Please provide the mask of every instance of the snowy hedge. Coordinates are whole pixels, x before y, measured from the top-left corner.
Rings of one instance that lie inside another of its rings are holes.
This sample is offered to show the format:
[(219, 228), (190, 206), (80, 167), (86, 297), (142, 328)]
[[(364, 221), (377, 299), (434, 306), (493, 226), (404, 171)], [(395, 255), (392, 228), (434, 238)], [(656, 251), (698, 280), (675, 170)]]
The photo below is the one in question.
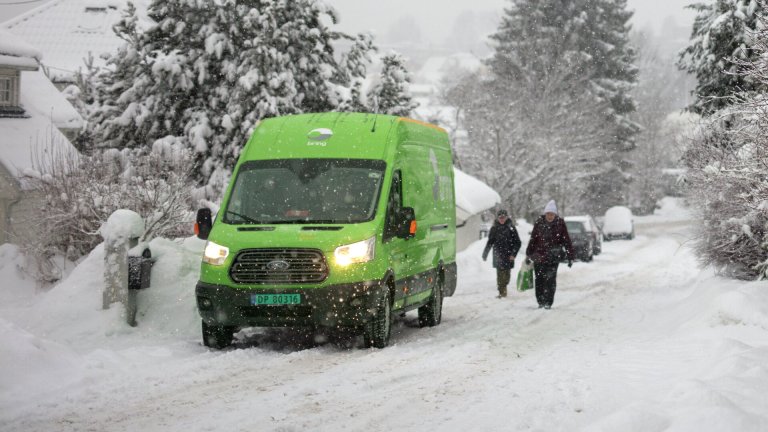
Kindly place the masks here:
[[(706, 264), (711, 264), (731, 276), (745, 279), (768, 276), (768, 95), (755, 92), (741, 91), (729, 98), (729, 107), (718, 111), (707, 119), (685, 153), (684, 160), (689, 169), (687, 178), (692, 202), (698, 209), (704, 223), (700, 225), (697, 246), (700, 259)], [(743, 79), (768, 88), (768, 35), (765, 18), (761, 18), (761, 30), (753, 35), (754, 60), (741, 58), (731, 59), (736, 71)]]
[(159, 236), (172, 237), (190, 235), (193, 216), (190, 182), (192, 159), (188, 151), (168, 141), (159, 141), (151, 152), (145, 154), (127, 149), (122, 151), (110, 150), (87, 156), (64, 155), (47, 152), (35, 156), (36, 170), (25, 172), (24, 183), (29, 189), (37, 191), (41, 195), (35, 217), (39, 222), (36, 236), (28, 240), (24, 246), (37, 260), (40, 266), (36, 276), (44, 282), (53, 282), (61, 277), (59, 268), (53, 264), (55, 257), (64, 257), (69, 260), (76, 260), (86, 255), (103, 240), (98, 231), (113, 212), (119, 209), (130, 209), (140, 214), (146, 223), (142, 237), (145, 241)]

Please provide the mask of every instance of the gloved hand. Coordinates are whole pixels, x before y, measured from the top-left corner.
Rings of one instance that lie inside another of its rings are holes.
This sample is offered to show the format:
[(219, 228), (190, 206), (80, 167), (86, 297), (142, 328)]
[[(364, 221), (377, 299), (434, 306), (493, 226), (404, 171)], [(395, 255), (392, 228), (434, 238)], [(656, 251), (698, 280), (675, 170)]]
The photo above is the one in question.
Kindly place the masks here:
[(487, 259), (488, 254), (487, 253), (483, 253), (482, 256), (483, 261), (486, 261)]
[(532, 262), (530, 258), (531, 257), (526, 257), (525, 260), (525, 264), (530, 265)]
[(573, 264), (573, 260), (570, 260), (569, 258), (568, 263), (569, 264), (567, 264), (569, 268), (571, 268)]

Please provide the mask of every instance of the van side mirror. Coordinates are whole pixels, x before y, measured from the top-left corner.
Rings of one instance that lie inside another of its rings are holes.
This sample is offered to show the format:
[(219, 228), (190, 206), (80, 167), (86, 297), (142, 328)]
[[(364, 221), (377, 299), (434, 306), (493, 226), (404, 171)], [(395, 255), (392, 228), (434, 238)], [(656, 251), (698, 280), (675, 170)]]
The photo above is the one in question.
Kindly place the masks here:
[(412, 207), (403, 207), (398, 213), (398, 224), (397, 237), (407, 240), (415, 236), (417, 226), (415, 212)]
[(212, 228), (212, 214), (210, 209), (206, 208), (200, 208), (197, 212), (195, 227), (195, 233), (197, 237), (203, 240), (207, 240), (209, 236), (210, 232)]

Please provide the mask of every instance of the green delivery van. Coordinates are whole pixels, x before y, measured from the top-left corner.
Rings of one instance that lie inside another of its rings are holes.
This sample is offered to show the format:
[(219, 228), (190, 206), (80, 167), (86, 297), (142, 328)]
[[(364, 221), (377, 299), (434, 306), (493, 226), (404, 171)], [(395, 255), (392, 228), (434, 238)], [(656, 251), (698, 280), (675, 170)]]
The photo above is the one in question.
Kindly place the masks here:
[(197, 304), (202, 320), (203, 344), (219, 349), (231, 345), (234, 333), (244, 327), (324, 326), (353, 328), (362, 333), (366, 346), (382, 348), (389, 344), (393, 315), (416, 309), (420, 326), (435, 326), (441, 322), (443, 298), (454, 294), (457, 278), (455, 255), (455, 205), (451, 148), (446, 132), (437, 126), (402, 117), (356, 113), (325, 113), (288, 116), (261, 121), (242, 151), (215, 220), (208, 208), (197, 211), (196, 233), (207, 241), (196, 291)]

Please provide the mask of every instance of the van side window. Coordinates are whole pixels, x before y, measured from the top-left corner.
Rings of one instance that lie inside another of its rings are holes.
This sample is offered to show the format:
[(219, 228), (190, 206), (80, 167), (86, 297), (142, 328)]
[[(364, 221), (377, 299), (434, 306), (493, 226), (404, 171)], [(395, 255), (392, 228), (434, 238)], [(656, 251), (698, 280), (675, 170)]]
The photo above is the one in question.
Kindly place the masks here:
[(402, 190), (401, 171), (399, 169), (393, 173), (392, 185), (391, 185), (389, 198), (387, 203), (386, 220), (384, 234), (384, 239), (385, 241), (396, 236), (397, 230), (397, 216), (403, 204), (402, 195)]

